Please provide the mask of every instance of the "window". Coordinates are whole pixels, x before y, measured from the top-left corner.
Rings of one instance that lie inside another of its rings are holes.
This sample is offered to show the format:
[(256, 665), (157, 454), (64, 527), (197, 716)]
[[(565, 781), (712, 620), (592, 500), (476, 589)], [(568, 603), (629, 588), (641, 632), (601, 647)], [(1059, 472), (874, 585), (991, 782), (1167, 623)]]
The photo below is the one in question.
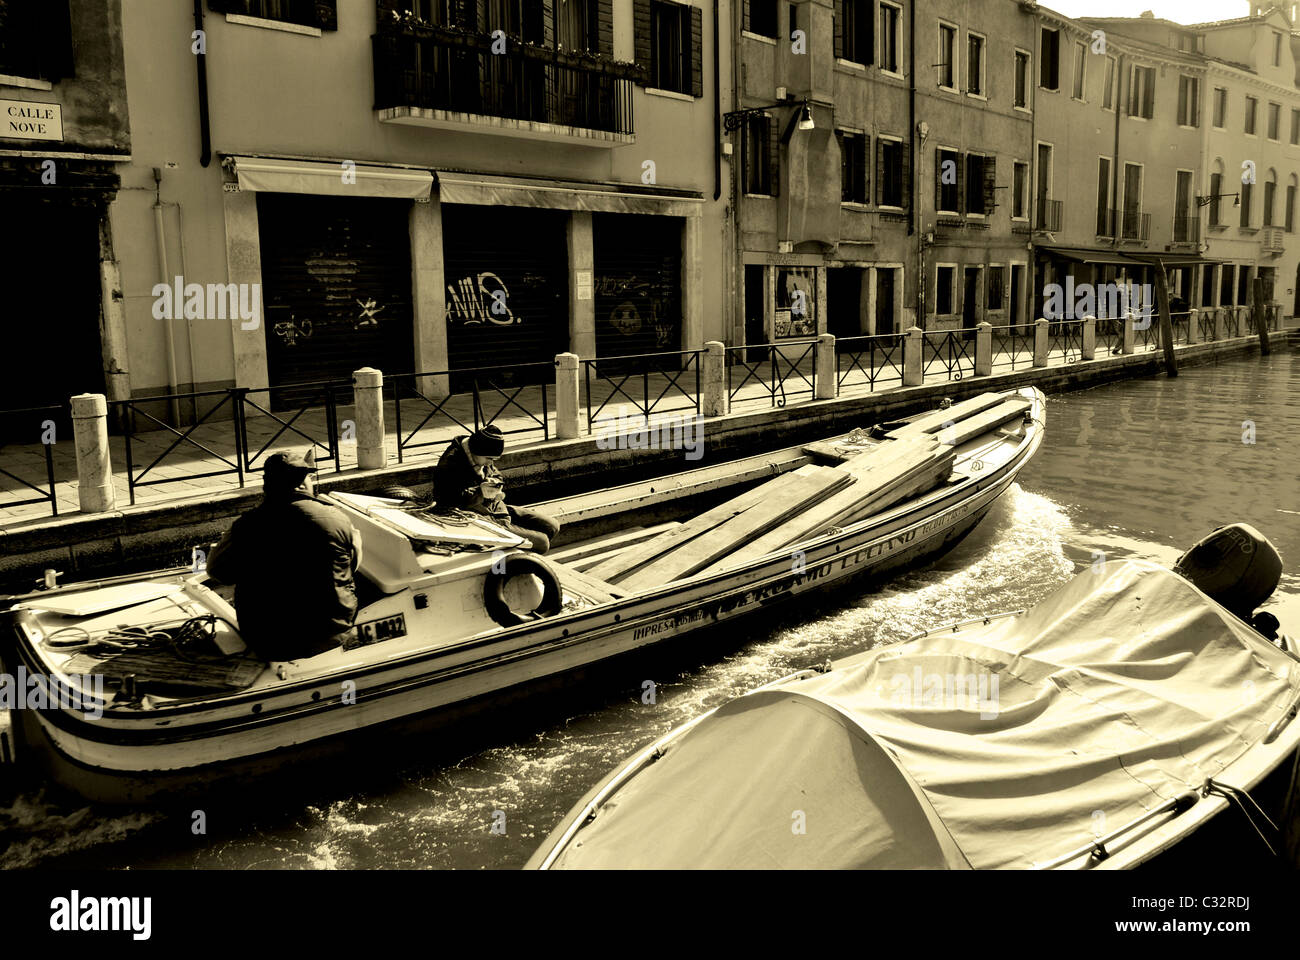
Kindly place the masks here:
[(1222, 173), (1211, 174), (1210, 183), (1209, 224), (1214, 225), (1220, 225), (1220, 194), (1222, 190)]
[(1288, 233), (1293, 232), (1296, 191), (1297, 189), (1295, 184), (1289, 184), (1286, 189), (1285, 206), (1285, 229)]
[(1214, 93), (1214, 107), (1213, 124), (1215, 128), (1223, 129), (1226, 125), (1227, 96), (1227, 92), (1226, 88), (1215, 88)]
[(985, 38), (976, 34), (968, 33), (967, 70), (967, 93), (981, 97), (985, 95), (984, 82), (984, 54)]
[(961, 209), (960, 195), (962, 180), (961, 158), (958, 151), (939, 147), (936, 151), (936, 211), (941, 213), (958, 214)]
[(1300, 109), (1293, 108), (1291, 112), (1291, 119), (1290, 142), (1293, 145), (1300, 145)]
[(8, 0), (0, 3), (0, 74), (54, 82), (73, 75), (73, 56), (68, 3), (48, 0)]
[(1253, 184), (1243, 182), (1240, 186), (1240, 203), (1239, 226), (1243, 228), (1250, 228), (1250, 209), (1253, 197)]
[(1115, 79), (1117, 67), (1117, 57), (1107, 55), (1106, 60), (1106, 67), (1103, 97), (1103, 109), (1113, 110), (1115, 102)]
[(938, 84), (941, 88), (950, 89), (955, 89), (955, 56), (957, 31), (956, 27), (941, 22), (938, 26), (938, 46), (937, 69)]
[(1199, 78), (1180, 75), (1179, 80), (1178, 121), (1180, 126), (1195, 127), (1199, 126)]
[(888, 3), (881, 2), (880, 7), (880, 66), (882, 70), (893, 73), (900, 73), (898, 52), (899, 46), (899, 27), (901, 19), (901, 8)]
[(1192, 203), (1191, 195), (1193, 172), (1188, 170), (1177, 170), (1176, 175), (1174, 213), (1175, 217), (1173, 238), (1175, 242), (1190, 242), (1200, 239), (1193, 224)]
[(1075, 54), (1072, 93), (1072, 98), (1078, 100), (1084, 100), (1086, 58), (1088, 54), (1088, 47), (1083, 43), (1078, 41), (1075, 45)]
[(1280, 111), (1281, 107), (1278, 103), (1268, 103), (1267, 124), (1267, 136), (1269, 140), (1278, 141), (1280, 138)]
[(1014, 56), (1013, 107), (1028, 108), (1028, 95), (1030, 60), (1030, 53), (1017, 49)]
[(771, 157), (773, 140), (772, 135), (773, 122), (771, 117), (748, 117), (743, 128), (742, 149), (742, 167), (744, 190), (746, 194), (774, 196)]
[(1042, 27), (1040, 37), (1040, 86), (1045, 89), (1054, 90), (1059, 89), (1059, 30)]
[(691, 7), (655, 0), (651, 4), (651, 35), (653, 50), (651, 69), (652, 87), (685, 94), (691, 94), (691, 67), (690, 48), (691, 25), (688, 19)]
[(1273, 36), (1273, 54), (1272, 65), (1276, 67), (1281, 65), (1282, 35), (1276, 32)]
[(1222, 305), (1232, 305), (1234, 302), (1234, 295), (1235, 285), (1233, 281), (1236, 266), (1232, 264), (1223, 264), (1221, 272), (1220, 295), (1219, 303)]
[(1112, 162), (1110, 157), (1099, 157), (1098, 166), (1097, 193), (1097, 206), (1096, 235), (1100, 237), (1113, 237), (1113, 221), (1110, 213), (1111, 205), (1110, 201), (1112, 182)]
[(1015, 161), (1013, 165), (1013, 210), (1012, 215), (1013, 219), (1027, 220), (1028, 216), (1026, 197), (1026, 190), (1028, 182), (1029, 166), (1027, 162)]
[(865, 134), (838, 131), (836, 136), (840, 139), (842, 180), (841, 187), (841, 202), (865, 204), (869, 202), (868, 157), (868, 139)]
[(877, 205), (903, 208), (906, 204), (906, 195), (904, 187), (904, 178), (906, 174), (906, 152), (903, 144), (900, 140), (877, 137)]
[(994, 205), (994, 158), (976, 154), (967, 154), (965, 168), (965, 189), (966, 213), (970, 215), (985, 216), (990, 214)]
[(936, 282), (935, 311), (937, 315), (952, 315), (955, 311), (954, 301), (956, 265), (938, 265), (936, 271)]
[[(248, 15), (252, 17), (328, 29), (336, 29), (336, 2), (318, 3), (313, 0), (210, 0), (209, 7), (214, 12)], [(424, 10), (416, 9), (414, 13), (431, 22), (445, 23), (446, 19), (441, 16), (446, 11), (426, 8), (443, 6), (435, 0), (424, 0)], [(418, 2), (411, 6), (421, 6)]]
[(1131, 72), (1128, 116), (1149, 119), (1153, 118), (1153, 109), (1155, 78), (1155, 69), (1151, 67), (1145, 67), (1134, 65)]
[(774, 39), (778, 38), (777, 15), (778, 4), (776, 0), (746, 0), (747, 22), (745, 29), (752, 33)]
[(1256, 115), (1257, 99), (1248, 95), (1245, 99), (1244, 132), (1248, 135), (1256, 135)]
[(996, 311), (1004, 309), (1005, 295), (1005, 273), (1006, 267), (1000, 264), (989, 264), (988, 279), (986, 294), (986, 310)]
[(836, 56), (853, 62), (868, 65), (874, 63), (874, 5), (873, 0), (842, 0), (842, 19), (836, 32), (837, 41), (839, 46)]
[(1143, 167), (1139, 164), (1125, 163), (1124, 168), (1124, 185), (1122, 239), (1143, 239), (1141, 235), (1141, 199)]
[(1272, 226), (1274, 222), (1274, 208), (1276, 189), (1276, 180), (1274, 175), (1270, 173), (1269, 177), (1264, 184), (1263, 199), (1262, 226)]

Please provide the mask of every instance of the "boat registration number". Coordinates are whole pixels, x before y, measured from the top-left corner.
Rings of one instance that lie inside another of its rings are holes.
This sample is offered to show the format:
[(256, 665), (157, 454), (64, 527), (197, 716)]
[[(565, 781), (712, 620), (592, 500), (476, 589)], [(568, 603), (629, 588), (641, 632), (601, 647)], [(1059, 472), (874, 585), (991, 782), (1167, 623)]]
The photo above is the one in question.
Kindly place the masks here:
[(393, 616), (356, 624), (354, 628), (356, 637), (355, 645), (367, 645), (403, 636), (407, 633), (403, 613)]

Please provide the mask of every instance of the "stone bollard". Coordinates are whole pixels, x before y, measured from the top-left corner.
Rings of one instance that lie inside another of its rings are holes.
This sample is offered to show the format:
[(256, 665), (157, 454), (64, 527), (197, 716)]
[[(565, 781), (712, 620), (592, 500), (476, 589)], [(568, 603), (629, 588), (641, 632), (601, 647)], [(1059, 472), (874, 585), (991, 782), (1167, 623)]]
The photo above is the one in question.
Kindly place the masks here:
[(1226, 329), (1226, 323), (1225, 312), (1221, 307), (1214, 310), (1213, 323), (1213, 337), (1215, 341), (1224, 340)]
[(1133, 310), (1129, 309), (1125, 313), (1123, 321), (1121, 337), (1122, 350), (1122, 354), (1127, 355), (1134, 353), (1135, 349), (1135, 328), (1136, 316)]
[(1034, 335), (1033, 366), (1038, 367), (1047, 366), (1049, 346), (1049, 321), (1040, 317), (1035, 323)]
[(354, 371), (353, 378), (357, 466), (362, 469), (381, 469), (387, 465), (387, 454), (383, 400), (383, 376), (380, 370), (364, 366)]
[(992, 371), (992, 325), (985, 320), (976, 325), (976, 334), (974, 376), (990, 376)]
[(819, 335), (815, 353), (815, 400), (835, 399), (838, 393), (838, 365), (836, 349), (836, 336), (827, 333)]
[(1190, 308), (1188, 315), (1188, 328), (1187, 341), (1188, 345), (1200, 342), (1199, 331), (1199, 308)]
[(78, 490), (80, 510), (85, 513), (107, 512), (115, 509), (115, 492), (113, 484), (107, 425), (107, 403), (104, 394), (79, 394), (70, 399), (78, 477)]
[(1096, 347), (1096, 317), (1088, 313), (1083, 319), (1083, 324), (1081, 342), (1081, 360), (1088, 361), (1095, 359)]
[(729, 411), (729, 400), (726, 382), (725, 355), (725, 345), (718, 341), (707, 341), (701, 360), (701, 382), (700, 411), (703, 416), (713, 417), (726, 415)]
[(903, 365), (903, 386), (917, 386), (923, 384), (922, 359), (923, 342), (924, 332), (918, 327), (914, 326), (906, 330), (906, 337), (903, 343), (904, 360)]
[(556, 405), (556, 435), (558, 439), (576, 439), (579, 435), (579, 357), (572, 353), (561, 353), (555, 357), (556, 373), (555, 387)]

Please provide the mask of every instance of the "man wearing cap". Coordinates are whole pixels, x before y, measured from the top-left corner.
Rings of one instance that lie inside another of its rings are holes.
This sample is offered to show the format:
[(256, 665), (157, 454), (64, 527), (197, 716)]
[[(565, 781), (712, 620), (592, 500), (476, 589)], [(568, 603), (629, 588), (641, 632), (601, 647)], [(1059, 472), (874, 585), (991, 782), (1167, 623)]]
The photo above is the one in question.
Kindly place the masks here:
[(315, 496), (313, 451), (272, 454), (266, 461), (262, 503), (235, 521), (207, 560), (207, 572), (213, 579), (236, 586), (235, 601), (241, 635), (251, 651), (269, 662), (311, 657), (335, 648), (351, 635), (357, 608), (354, 575), (361, 557), (360, 535), (340, 509)]
[(489, 424), (453, 441), (444, 452), (433, 472), (433, 496), (435, 510), (464, 509), (483, 514), (513, 533), (526, 539), (537, 553), (545, 553), (549, 548), (551, 539), (559, 532), (560, 526), (556, 521), (542, 513), (526, 508), (506, 505), (504, 497), (504, 482), (494, 463), (504, 453), (504, 439), (498, 428)]

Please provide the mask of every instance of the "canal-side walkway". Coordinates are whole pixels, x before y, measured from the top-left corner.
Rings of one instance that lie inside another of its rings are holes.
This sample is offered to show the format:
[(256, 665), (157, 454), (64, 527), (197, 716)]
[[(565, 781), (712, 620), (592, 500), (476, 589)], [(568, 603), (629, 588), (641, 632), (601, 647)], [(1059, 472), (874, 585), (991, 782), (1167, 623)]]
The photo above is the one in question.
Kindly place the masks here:
[[(260, 484), (260, 467), (274, 450), (315, 446), (322, 479), (358, 470), (356, 408), (349, 390), (333, 403), (280, 409), (265, 397), (245, 397), (240, 417), (218, 409), (202, 420), (206, 394), (180, 398), (179, 410), (201, 420), (196, 426), (164, 427), (166, 402), (134, 401), (128, 411), (134, 429), (112, 432), (107, 443), (117, 510), (202, 498)], [(796, 405), (823, 399), (886, 396), (905, 387), (903, 335), (727, 349), (724, 385), (727, 411), (783, 417)], [(480, 383), (474, 393), (422, 394), (414, 381), (408, 391), (388, 390), (383, 399), (386, 461), (389, 467), (432, 463), (450, 440), (488, 421), (500, 427), (514, 450), (555, 445), (559, 432), (555, 384), (514, 383), (497, 378)], [(653, 362), (582, 361), (578, 386), (577, 437), (603, 439), (643, 418), (652, 428), (702, 413), (702, 351), (661, 355)], [(75, 443), (55, 433), (56, 443), (6, 443), (0, 450), (0, 529), (44, 520), (80, 511)], [(990, 375), (1074, 365), (1100, 366), (1142, 354), (1159, 354), (1159, 338), (1130, 331), (1132, 354), (1124, 355), (1120, 334), (1095, 333), (1095, 359), (1082, 360), (1082, 331), (1068, 323), (1057, 325), (1035, 344), (1034, 328), (992, 328), (987, 361)], [(927, 333), (920, 348), (919, 384), (952, 383), (976, 376), (977, 345), (974, 330)], [(28, 435), (39, 436), (49, 427), (48, 414), (31, 414)], [(1255, 335), (1220, 340), (1224, 347), (1250, 348)], [(818, 349), (833, 353), (834, 364), (823, 354), (819, 373)], [(1181, 342), (1175, 348), (1180, 354), (1197, 345)]]

